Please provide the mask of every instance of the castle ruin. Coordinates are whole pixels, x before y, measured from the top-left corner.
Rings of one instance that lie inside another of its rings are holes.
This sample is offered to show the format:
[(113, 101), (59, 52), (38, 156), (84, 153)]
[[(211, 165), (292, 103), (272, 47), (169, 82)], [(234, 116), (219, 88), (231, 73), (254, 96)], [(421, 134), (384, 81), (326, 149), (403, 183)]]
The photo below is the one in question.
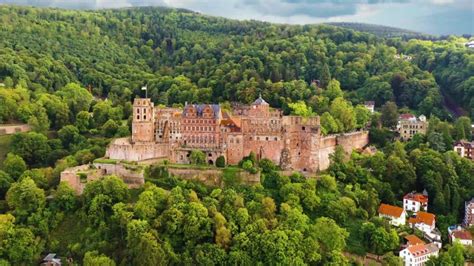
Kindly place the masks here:
[(307, 172), (316, 172), (326, 169), (329, 165), (329, 156), (335, 149), (336, 145), (341, 145), (348, 154), (353, 149), (361, 148), (368, 144), (368, 134), (365, 130), (346, 134), (325, 136), (321, 135), (319, 117), (284, 116), (281, 110), (271, 108), (264, 98), (260, 97), (250, 105), (239, 106), (229, 110), (223, 110), (219, 104), (185, 104), (184, 109), (155, 107), (150, 98), (135, 98), (133, 105), (132, 137), (115, 139), (108, 147), (106, 157), (112, 159), (132, 161), (140, 161), (165, 159), (175, 163), (189, 163), (189, 157), (192, 150), (200, 150), (204, 152), (209, 164), (214, 164), (217, 158), (221, 155), (225, 157), (227, 163), (232, 165), (237, 164), (244, 157), (254, 152), (258, 159), (268, 158), (285, 170), (293, 170)]

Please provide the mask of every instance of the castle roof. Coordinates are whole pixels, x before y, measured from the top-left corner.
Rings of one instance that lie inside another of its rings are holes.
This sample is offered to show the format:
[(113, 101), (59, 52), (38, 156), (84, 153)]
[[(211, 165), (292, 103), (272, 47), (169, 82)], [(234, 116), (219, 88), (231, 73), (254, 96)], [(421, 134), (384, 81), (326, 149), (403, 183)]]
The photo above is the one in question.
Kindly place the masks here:
[(379, 208), (378, 210), (379, 214), (381, 214), (393, 217), (401, 217), (404, 211), (403, 208), (398, 207), (396, 206), (385, 204), (382, 203)]
[(260, 93), (258, 100), (257, 98), (253, 103), (253, 105), (268, 105), (268, 104), (262, 97)]
[(418, 193), (410, 192), (404, 196), (404, 199), (418, 202), (423, 203), (428, 203), (428, 196), (424, 195), (420, 193)]
[(406, 113), (402, 114), (399, 116), (400, 120), (407, 120), (416, 118), (413, 114), (409, 113)]
[(206, 108), (204, 107), (210, 106), (213, 110), (214, 114), (214, 118), (219, 118), (221, 113), (220, 111), (221, 109), (219, 104), (189, 104), (185, 106), (183, 111), (183, 115), (184, 117), (191, 107), (193, 107), (195, 108), (197, 112), (197, 116), (202, 116), (203, 110)]
[(435, 221), (435, 215), (431, 213), (420, 211), (418, 213), (417, 211), (416, 217), (412, 217), (409, 219), (409, 223), (412, 224), (423, 223), (428, 225), (432, 225)]

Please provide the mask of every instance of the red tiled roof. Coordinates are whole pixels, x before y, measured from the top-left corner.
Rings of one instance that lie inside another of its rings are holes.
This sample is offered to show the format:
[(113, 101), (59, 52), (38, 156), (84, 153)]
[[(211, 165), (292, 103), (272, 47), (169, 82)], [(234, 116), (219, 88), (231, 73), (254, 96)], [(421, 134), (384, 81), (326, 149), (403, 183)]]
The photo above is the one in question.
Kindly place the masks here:
[(408, 245), (412, 246), (415, 245), (424, 244), (426, 243), (415, 235), (407, 235), (409, 236), (405, 236), (405, 238), (408, 242)]
[(393, 217), (400, 217), (403, 213), (404, 209), (396, 206), (385, 204), (382, 203), (377, 211), (381, 214)]
[(412, 217), (408, 220), (410, 224), (423, 223), (428, 225), (432, 225), (435, 221), (435, 215), (433, 214), (421, 211), (419, 211), (418, 213), (417, 211), (416, 217)]
[(472, 240), (472, 236), (470, 232), (466, 230), (457, 230), (453, 232), (452, 235), (455, 238), (465, 240)]
[(420, 193), (414, 193), (413, 192), (406, 194), (404, 197), (404, 199), (410, 200), (422, 203), (427, 203), (428, 201), (428, 196), (424, 195)]
[(407, 120), (408, 119), (415, 118), (415, 117), (414, 115), (409, 113), (404, 113), (406, 114), (402, 114), (398, 117), (401, 119)]
[(417, 257), (425, 255), (430, 254), (438, 250), (439, 250), (436, 245), (437, 244), (431, 243), (430, 244), (426, 244), (418, 245), (411, 246), (407, 248), (410, 253), (415, 257)]

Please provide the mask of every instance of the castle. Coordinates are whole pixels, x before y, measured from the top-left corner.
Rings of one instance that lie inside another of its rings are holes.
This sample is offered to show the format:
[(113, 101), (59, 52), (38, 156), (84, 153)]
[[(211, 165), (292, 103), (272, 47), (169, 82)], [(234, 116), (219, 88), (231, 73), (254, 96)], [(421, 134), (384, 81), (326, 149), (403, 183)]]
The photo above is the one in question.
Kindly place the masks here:
[(136, 98), (133, 104), (132, 137), (115, 139), (108, 147), (106, 157), (112, 159), (132, 161), (161, 160), (165, 159), (175, 163), (189, 163), (189, 157), (192, 150), (201, 150), (206, 154), (207, 162), (213, 165), (219, 156), (224, 156), (228, 164), (237, 164), (243, 157), (255, 152), (257, 159), (268, 158), (285, 170), (294, 170), (306, 172), (315, 172), (326, 169), (329, 165), (329, 156), (335, 149), (336, 145), (341, 145), (348, 154), (353, 149), (361, 148), (368, 144), (368, 132), (362, 131), (346, 134), (326, 136), (321, 135), (319, 117), (284, 116), (280, 110), (273, 109), (261, 96), (250, 105), (235, 106), (232, 111), (224, 110), (219, 104), (186, 104), (183, 109), (155, 107), (150, 98)]

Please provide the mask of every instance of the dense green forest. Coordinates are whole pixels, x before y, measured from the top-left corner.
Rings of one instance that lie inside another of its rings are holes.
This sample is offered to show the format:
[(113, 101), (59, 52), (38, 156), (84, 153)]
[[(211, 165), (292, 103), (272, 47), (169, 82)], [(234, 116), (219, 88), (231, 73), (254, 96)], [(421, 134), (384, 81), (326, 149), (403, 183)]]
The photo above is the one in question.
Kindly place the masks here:
[[(383, 39), (371, 34), (327, 25), (290, 26), (251, 21), (238, 21), (205, 16), (184, 10), (157, 8), (81, 11), (0, 6), (0, 123), (27, 122), (33, 131), (0, 137), (0, 265), (29, 265), (39, 263), (42, 255), (53, 252), (80, 265), (358, 265), (357, 258), (368, 253), (379, 255), (384, 265), (401, 265), (397, 253), (405, 235), (419, 232), (407, 227), (395, 228), (376, 216), (380, 202), (398, 205), (406, 192), (428, 190), (430, 211), (437, 215), (437, 226), (442, 232), (443, 242), (447, 243), (447, 226), (461, 222), (464, 201), (474, 197), (474, 163), (452, 151), (454, 141), (472, 138), (471, 119), (474, 114), (474, 54), (464, 46), (466, 39), (454, 36), (442, 41)], [(161, 164), (146, 168), (146, 186), (130, 191), (120, 178), (111, 176), (88, 183), (81, 197), (65, 183), (59, 184), (59, 173), (68, 167), (90, 163), (103, 156), (110, 139), (130, 135), (131, 101), (144, 85), (148, 85), (148, 95), (158, 104), (182, 106), (183, 102), (252, 102), (260, 93), (274, 107), (282, 108), (285, 112), (305, 116), (320, 115), (323, 135), (365, 128), (370, 131), (371, 144), (378, 149), (373, 155), (355, 152), (348, 159), (339, 147), (333, 156), (329, 170), (307, 178), (297, 173), (286, 176), (268, 159), (257, 161), (252, 153), (239, 164), (244, 170), (261, 172), (261, 183), (251, 186), (228, 179), (221, 188), (171, 176)], [(411, 112), (429, 116), (427, 136), (417, 135), (407, 143), (396, 142), (394, 132), (399, 113)], [(460, 265), (465, 259), (473, 261), (474, 251), (450, 244), (444, 246), (440, 257), (431, 261), (431, 265)], [(443, 106), (443, 94), (451, 97), (467, 116), (455, 118)], [(375, 100), (377, 112), (371, 114), (360, 104), (367, 100)]]
[(331, 22), (325, 24), (351, 29), (357, 31), (371, 33), (379, 37), (388, 37), (386, 38), (400, 37), (404, 39), (410, 39), (414, 38), (419, 39), (436, 39), (436, 37), (432, 35), (422, 33), (404, 29), (394, 27), (363, 23), (343, 22)]

